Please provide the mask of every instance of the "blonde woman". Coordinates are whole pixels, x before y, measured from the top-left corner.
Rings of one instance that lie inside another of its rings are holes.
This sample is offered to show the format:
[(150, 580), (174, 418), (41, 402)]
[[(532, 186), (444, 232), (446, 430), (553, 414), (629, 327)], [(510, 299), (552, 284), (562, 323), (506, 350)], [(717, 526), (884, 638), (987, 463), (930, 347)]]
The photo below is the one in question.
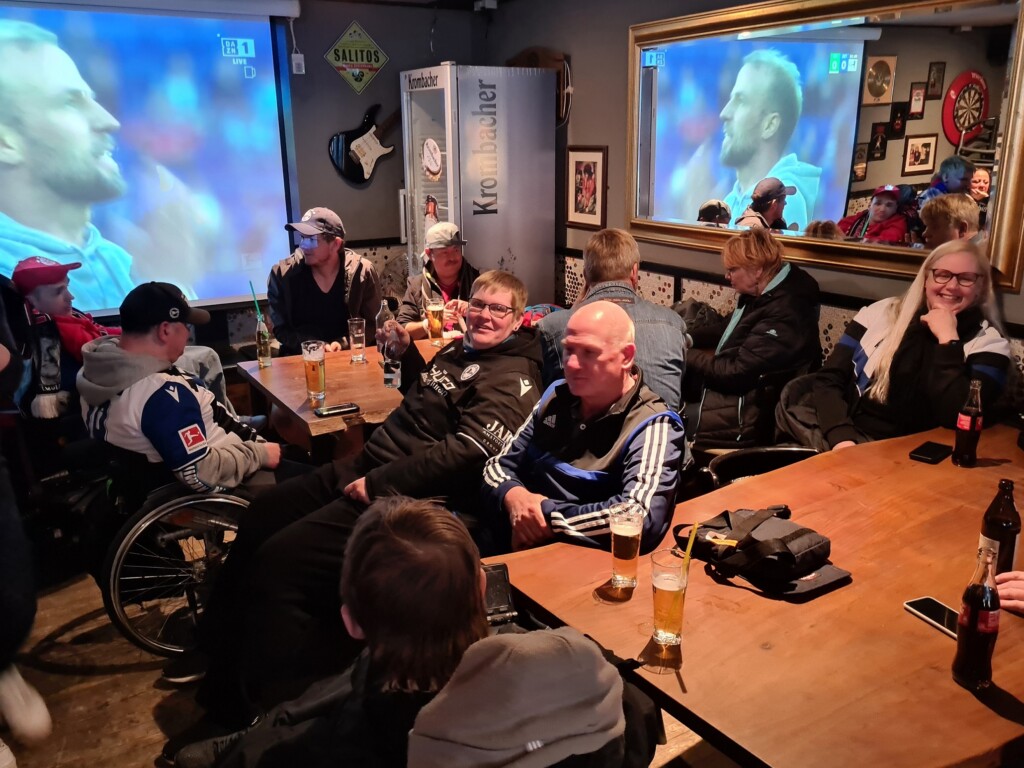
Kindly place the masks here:
[(1005, 385), (1010, 358), (1009, 344), (1003, 336), (993, 291), (990, 266), (984, 255), (970, 242), (959, 240), (939, 246), (927, 257), (907, 292), (901, 297), (881, 300), (861, 310), (853, 319), (821, 372), (792, 383), (785, 393), (777, 414), (779, 427), (803, 443), (821, 449), (841, 449), (862, 442), (910, 434), (940, 426), (953, 427), (960, 407), (966, 399), (971, 378), (981, 380), (983, 408), (994, 402)]

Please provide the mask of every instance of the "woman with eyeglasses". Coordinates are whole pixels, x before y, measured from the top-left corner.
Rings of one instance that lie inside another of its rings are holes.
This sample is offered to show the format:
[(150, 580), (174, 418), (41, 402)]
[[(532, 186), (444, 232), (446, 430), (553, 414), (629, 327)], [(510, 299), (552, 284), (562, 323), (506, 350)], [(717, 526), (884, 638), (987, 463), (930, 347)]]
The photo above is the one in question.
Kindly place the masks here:
[(1003, 336), (992, 285), (990, 264), (976, 246), (968, 241), (956, 240), (937, 247), (925, 260), (914, 281), (902, 297), (881, 300), (861, 310), (850, 323), (822, 370), (792, 383), (784, 393), (777, 412), (779, 428), (806, 445), (823, 450), (842, 449), (858, 443), (910, 434), (940, 426), (954, 428), (958, 411), (967, 398), (971, 378), (981, 380), (983, 409), (993, 404), (1005, 385), (1010, 358), (1009, 344)]

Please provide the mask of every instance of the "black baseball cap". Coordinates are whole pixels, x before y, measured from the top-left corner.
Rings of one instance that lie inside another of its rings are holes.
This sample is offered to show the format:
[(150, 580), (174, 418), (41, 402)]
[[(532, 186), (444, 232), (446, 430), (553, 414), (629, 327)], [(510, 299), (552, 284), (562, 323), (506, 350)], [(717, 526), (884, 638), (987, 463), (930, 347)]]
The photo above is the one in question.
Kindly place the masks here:
[(131, 332), (147, 331), (163, 322), (178, 322), (202, 325), (209, 322), (210, 314), (205, 310), (191, 307), (181, 290), (176, 285), (160, 282), (148, 282), (135, 287), (127, 295), (120, 306), (120, 317), (123, 330)]
[(334, 211), (323, 207), (316, 207), (306, 211), (300, 222), (289, 223), (285, 225), (286, 229), (296, 232), (303, 236), (309, 237), (320, 233), (345, 239), (345, 229), (341, 219)]

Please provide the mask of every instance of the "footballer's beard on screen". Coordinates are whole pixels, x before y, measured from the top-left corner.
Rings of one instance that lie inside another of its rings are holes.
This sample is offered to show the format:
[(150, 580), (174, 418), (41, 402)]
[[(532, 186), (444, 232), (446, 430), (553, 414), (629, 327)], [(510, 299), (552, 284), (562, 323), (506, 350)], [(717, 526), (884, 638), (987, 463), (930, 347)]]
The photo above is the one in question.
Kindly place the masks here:
[(125, 193), (127, 185), (114, 155), (115, 143), (109, 137), (95, 140), (89, 149), (77, 151), (70, 147), (61, 148), (41, 149), (39, 156), (43, 158), (37, 167), (34, 174), (37, 179), (63, 198), (87, 205), (117, 199)]

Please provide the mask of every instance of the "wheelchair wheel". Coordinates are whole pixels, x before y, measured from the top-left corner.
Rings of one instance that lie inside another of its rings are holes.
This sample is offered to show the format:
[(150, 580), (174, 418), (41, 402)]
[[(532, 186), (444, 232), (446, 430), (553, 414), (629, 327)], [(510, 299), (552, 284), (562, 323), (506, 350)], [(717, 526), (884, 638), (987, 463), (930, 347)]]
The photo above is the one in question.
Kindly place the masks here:
[(161, 490), (150, 496), (143, 508), (125, 523), (110, 546), (102, 574), (101, 586), (105, 608), (114, 626), (133, 644), (156, 655), (173, 656), (195, 647), (196, 623), (207, 601), (212, 584), (236, 534), (238, 515), (249, 505), (245, 499), (227, 495), (181, 495), (181, 487)]

